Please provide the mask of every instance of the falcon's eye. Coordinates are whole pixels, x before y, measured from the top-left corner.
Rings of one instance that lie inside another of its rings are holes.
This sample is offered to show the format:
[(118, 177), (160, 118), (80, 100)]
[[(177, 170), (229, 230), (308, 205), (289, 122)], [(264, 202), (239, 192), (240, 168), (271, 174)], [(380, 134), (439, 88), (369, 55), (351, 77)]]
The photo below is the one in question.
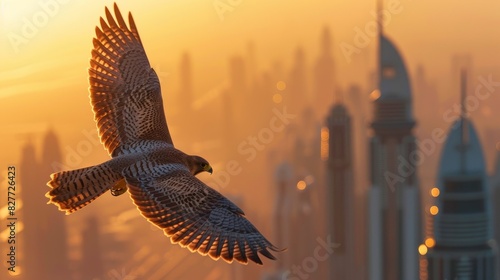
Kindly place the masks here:
[(207, 164), (205, 163), (200, 163), (200, 166), (203, 168), (207, 167)]

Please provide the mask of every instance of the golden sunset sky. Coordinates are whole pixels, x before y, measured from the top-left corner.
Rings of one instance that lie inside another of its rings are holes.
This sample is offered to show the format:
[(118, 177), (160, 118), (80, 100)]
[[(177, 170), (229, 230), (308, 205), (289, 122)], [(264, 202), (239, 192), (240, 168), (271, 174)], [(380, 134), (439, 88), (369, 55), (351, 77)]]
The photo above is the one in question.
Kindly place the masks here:
[[(198, 0), (134, 1), (117, 1), (122, 14), (132, 13), (151, 65), (160, 77), (167, 120), (176, 147), (188, 153), (195, 153), (212, 144), (178, 134), (181, 128), (200, 121), (190, 118), (190, 111), (180, 115), (172, 105), (178, 96), (180, 71), (179, 66), (183, 53), (188, 52), (191, 56), (195, 110), (212, 98), (218, 98), (217, 92), (224, 88), (229, 78), (229, 58), (238, 55), (245, 56), (250, 41), (255, 47), (255, 65), (259, 75), (264, 71), (283, 72), (283, 81), (289, 74), (298, 46), (304, 49), (308, 76), (320, 52), (320, 40), (323, 28), (328, 27), (331, 33), (337, 85), (344, 89), (354, 82), (362, 85), (367, 97), (371, 91), (368, 80), (376, 65), (377, 38), (372, 29), (376, 19), (376, 0), (331, 1), (319, 0)], [(56, 0), (0, 0), (0, 162), (0, 182), (5, 182), (7, 165), (18, 165), (22, 147), (31, 141), (36, 147), (39, 156), (43, 138), (50, 128), (59, 136), (64, 165), (72, 169), (97, 164), (110, 158), (98, 142), (89, 98), (87, 74), (95, 29), (104, 13), (104, 6), (113, 7), (113, 1)], [(404, 59), (411, 78), (418, 65), (424, 65), (427, 77), (435, 84), (439, 96), (434, 100), (426, 100), (422, 103), (458, 97), (458, 92), (451, 92), (451, 59), (453, 55), (469, 54), (473, 59), (472, 83), (477, 83), (477, 77), (492, 75), (495, 81), (500, 79), (500, 1), (493, 0), (475, 1), (458, 1), (386, 0), (384, 6), (387, 16), (383, 32), (396, 44)], [(224, 167), (223, 159), (234, 157), (242, 166), (245, 172), (231, 180), (231, 187), (220, 192), (225, 193), (244, 193), (245, 211), (252, 221), (268, 215), (273, 204), (272, 171), (265, 169), (265, 152), (260, 153), (258, 161), (246, 162), (244, 156), (236, 154), (236, 147), (220, 147), (201, 154), (211, 162), (216, 172)], [(123, 205), (137, 216), (128, 198), (119, 198), (113, 209), (108, 209), (108, 202), (115, 198), (108, 197), (97, 200), (82, 216), (100, 211), (120, 213)], [(488, 118), (476, 123), (481, 138), (486, 139), (481, 128), (487, 125), (496, 129), (500, 98), (482, 103), (489, 106)], [(261, 125), (251, 116), (245, 119), (248, 123), (236, 124), (240, 135), (255, 135)], [(215, 120), (205, 127), (206, 131), (224, 129), (224, 123)], [(283, 134), (275, 137), (274, 145), (287, 147), (287, 136)], [(265, 233), (271, 233), (267, 217), (256, 222)], [(496, 152), (492, 146), (485, 153), (490, 166)], [(74, 151), (84, 146), (89, 150), (74, 158)], [(419, 125), (440, 127), (443, 120)], [(356, 49), (350, 56), (345, 54), (346, 45)], [(202, 181), (216, 176), (215, 172), (212, 176), (201, 174)], [(273, 102), (270, 100), (262, 100), (262, 108)], [(77, 228), (79, 221), (73, 219), (69, 222)], [(449, 124), (441, 127), (448, 132)], [(500, 88), (496, 88), (494, 94), (498, 95)], [(350, 108), (353, 115), (356, 108)]]
[[(248, 42), (253, 41), (256, 47), (256, 63), (259, 70), (269, 68), (279, 60), (285, 69), (289, 69), (295, 48), (302, 45), (305, 49), (307, 62), (311, 64), (318, 54), (321, 29), (327, 25), (332, 31), (338, 84), (344, 86), (354, 81), (364, 83), (366, 72), (374, 68), (376, 39), (370, 36), (368, 45), (352, 56), (350, 64), (339, 47), (343, 42), (354, 46), (356, 27), (363, 29), (374, 20), (375, 2), (363, 0), (345, 1), (228, 1), (235, 6), (219, 15), (214, 6), (217, 1), (171, 0), (167, 1), (118, 1), (122, 14), (132, 11), (152, 66), (159, 72), (166, 104), (178, 86), (178, 66), (181, 54), (187, 50), (192, 56), (195, 93), (200, 95), (223, 83), (228, 77), (227, 60), (232, 55), (244, 53)], [(39, 134), (53, 126), (61, 135), (63, 145), (70, 145), (81, 138), (81, 129), (93, 127), (93, 119), (88, 100), (87, 72), (94, 33), (99, 17), (104, 15), (104, 5), (112, 6), (113, 1), (94, 2), (75, 0), (26, 0), (22, 1), (1, 0), (0, 7), (0, 99), (2, 104), (0, 130), (2, 145), (2, 160), (5, 164), (16, 163), (21, 145), (31, 138), (36, 142)], [(437, 80), (447, 79), (444, 74), (449, 74), (451, 55), (455, 53), (470, 53), (474, 58), (474, 67), (485, 71), (500, 63), (498, 52), (500, 45), (500, 5), (499, 1), (464, 2), (457, 6), (457, 1), (386, 1), (385, 8), (397, 7), (398, 14), (392, 14), (384, 31), (396, 42), (403, 55), (411, 74), (418, 63), (425, 65), (428, 75)], [(175, 125), (181, 125), (182, 120), (169, 120), (175, 135)], [(166, 105), (167, 117), (170, 109)]]

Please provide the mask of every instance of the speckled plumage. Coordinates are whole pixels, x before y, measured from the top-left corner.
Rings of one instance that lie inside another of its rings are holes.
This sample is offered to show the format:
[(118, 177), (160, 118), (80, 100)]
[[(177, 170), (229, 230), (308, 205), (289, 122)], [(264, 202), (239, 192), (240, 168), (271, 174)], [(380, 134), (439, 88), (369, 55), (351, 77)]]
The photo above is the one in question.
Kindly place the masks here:
[(90, 98), (101, 141), (113, 159), (99, 165), (52, 174), (48, 184), (52, 189), (46, 194), (50, 201), (68, 214), (78, 210), (90, 203), (105, 192), (117, 186), (126, 185), (134, 203), (146, 219), (163, 230), (172, 242), (216, 259), (222, 258), (229, 263), (235, 260), (246, 264), (249, 260), (262, 264), (258, 253), (275, 260), (269, 250), (278, 251), (244, 216), (243, 211), (219, 193), (208, 186), (194, 176), (201, 171), (210, 171), (208, 163), (200, 157), (187, 155), (174, 147), (165, 118), (159, 80), (149, 63), (131, 14), (128, 28), (115, 3), (115, 20), (106, 7), (105, 11), (107, 21), (100, 19), (101, 28), (97, 27), (89, 70)]

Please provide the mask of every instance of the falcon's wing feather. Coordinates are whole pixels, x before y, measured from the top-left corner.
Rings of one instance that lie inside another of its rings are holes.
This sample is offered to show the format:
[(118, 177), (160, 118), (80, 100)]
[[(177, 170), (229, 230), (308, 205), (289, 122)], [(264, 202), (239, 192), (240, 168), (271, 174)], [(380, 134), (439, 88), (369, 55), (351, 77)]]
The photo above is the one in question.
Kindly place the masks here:
[(142, 214), (149, 221), (164, 230), (165, 234), (170, 237), (172, 242), (204, 255), (209, 255), (214, 259), (222, 258), (230, 264), (234, 259), (241, 263), (248, 263), (248, 259), (258, 264), (262, 264), (259, 253), (271, 259), (276, 259), (268, 250), (277, 251), (280, 250), (269, 242), (244, 216), (243, 211), (219, 193), (206, 185), (191, 174), (186, 170), (177, 170), (157, 178), (136, 178), (135, 174), (125, 174), (131, 197)]
[(172, 144), (164, 113), (160, 85), (158, 77), (150, 65), (131, 14), (129, 14), (129, 30), (115, 2), (114, 9), (116, 22), (107, 7), (105, 11), (107, 23), (102, 17), (100, 21), (101, 28), (96, 27), (96, 36), (93, 40), (93, 47), (89, 71), (90, 97), (101, 140), (108, 152), (113, 156), (125, 151), (126, 147), (142, 140), (156, 140), (165, 141)]

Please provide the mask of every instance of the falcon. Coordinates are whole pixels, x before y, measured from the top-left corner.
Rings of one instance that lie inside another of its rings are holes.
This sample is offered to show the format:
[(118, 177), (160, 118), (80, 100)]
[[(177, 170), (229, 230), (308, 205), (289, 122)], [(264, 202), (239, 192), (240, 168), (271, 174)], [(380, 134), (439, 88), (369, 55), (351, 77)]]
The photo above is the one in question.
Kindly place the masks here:
[(109, 190), (115, 197), (128, 191), (133, 202), (144, 217), (150, 222), (163, 230), (173, 243), (217, 260), (221, 258), (230, 263), (234, 260), (244, 264), (250, 261), (262, 264), (259, 254), (273, 260), (277, 259), (269, 251), (281, 251), (273, 245), (246, 219), (242, 210), (218, 192), (195, 177), (200, 172), (212, 172), (211, 166), (204, 158), (187, 154), (175, 148), (165, 119), (159, 79), (148, 60), (131, 13), (128, 16), (128, 27), (115, 2), (114, 7), (115, 18), (105, 7), (106, 20), (100, 17), (100, 28), (96, 27), (89, 72), (90, 98), (100, 139), (112, 159), (100, 164), (80, 169), (51, 174), (51, 179), (47, 184), (51, 189), (46, 195), (51, 203), (67, 214), (73, 213), (87, 205)]

